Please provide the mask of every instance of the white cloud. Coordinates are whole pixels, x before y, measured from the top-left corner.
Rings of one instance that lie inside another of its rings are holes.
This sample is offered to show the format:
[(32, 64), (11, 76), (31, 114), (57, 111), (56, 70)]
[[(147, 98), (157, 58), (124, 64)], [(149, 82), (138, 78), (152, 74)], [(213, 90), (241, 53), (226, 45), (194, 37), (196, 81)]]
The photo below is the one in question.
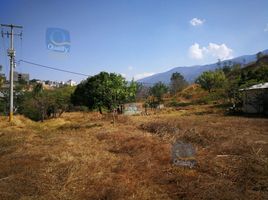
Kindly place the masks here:
[(200, 48), (200, 47), (198, 43), (194, 43), (196, 44), (191, 45), (189, 49), (189, 56), (194, 59), (203, 59), (204, 50), (206, 49)]
[(202, 59), (206, 57), (206, 56), (215, 57), (218, 59), (229, 59), (233, 57), (232, 55), (233, 51), (232, 49), (227, 47), (225, 43), (221, 44), (209, 43), (210, 44), (206, 47), (201, 47), (197, 42), (189, 47), (189, 56), (194, 59)]
[(266, 26), (264, 30), (266, 32), (268, 32), (268, 24), (266, 24)]
[(203, 20), (198, 18), (194, 18), (190, 20), (190, 24), (193, 26), (200, 26), (205, 22), (204, 18)]
[(136, 74), (134, 77), (135, 80), (137, 80), (150, 76), (154, 75), (156, 73), (143, 72), (145, 73)]
[(234, 56), (232, 56), (233, 50), (230, 48), (229, 48), (224, 44), (219, 45), (214, 43), (209, 43), (209, 45), (207, 49), (208, 49), (208, 51), (211, 55), (220, 59), (230, 59)]

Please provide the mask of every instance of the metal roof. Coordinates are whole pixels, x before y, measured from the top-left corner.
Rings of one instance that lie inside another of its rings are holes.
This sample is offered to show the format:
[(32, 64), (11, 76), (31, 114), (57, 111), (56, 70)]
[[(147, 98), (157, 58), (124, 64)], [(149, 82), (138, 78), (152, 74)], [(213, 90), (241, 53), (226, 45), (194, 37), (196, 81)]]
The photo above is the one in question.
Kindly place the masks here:
[(241, 90), (249, 90), (260, 89), (264, 89), (268, 88), (268, 82), (265, 83), (257, 84), (247, 88)]

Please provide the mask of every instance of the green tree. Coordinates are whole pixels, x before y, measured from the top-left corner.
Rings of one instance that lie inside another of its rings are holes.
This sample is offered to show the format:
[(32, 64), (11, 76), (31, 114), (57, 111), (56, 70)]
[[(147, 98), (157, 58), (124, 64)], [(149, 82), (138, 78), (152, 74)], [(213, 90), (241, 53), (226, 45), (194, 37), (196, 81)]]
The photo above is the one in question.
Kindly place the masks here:
[(268, 64), (261, 64), (261, 67), (256, 70), (255, 75), (256, 77), (255, 78), (260, 82), (268, 82)]
[(74, 105), (86, 106), (90, 109), (95, 109), (95, 108), (99, 109), (99, 112), (102, 113), (102, 108), (105, 108), (111, 111), (119, 107), (122, 109), (122, 105), (126, 102), (133, 101), (135, 100), (136, 91), (137, 87), (136, 83), (133, 80), (129, 83), (120, 75), (113, 73), (102, 72), (97, 75), (90, 77), (85, 81), (78, 85), (71, 98)]
[(0, 93), (1, 97), (0, 95), (0, 114), (8, 114), (8, 107), (9, 97), (9, 93), (8, 89), (6, 89), (2, 88), (0, 91), (1, 95)]
[[(16, 82), (18, 83), (14, 84), (14, 94), (13, 99), (14, 103), (14, 107), (15, 113), (19, 108), (24, 98), (25, 91), (28, 89), (28, 85), (26, 84), (20, 83), (22, 82)], [(0, 102), (0, 112), (1, 112), (5, 114), (9, 113), (8, 112), (9, 100), (9, 87), (5, 87), (1, 88), (0, 86), (1, 97)], [(3, 85), (5, 82), (5, 78), (2, 79), (3, 81)], [(0, 78), (1, 79), (1, 76)], [(1, 80), (0, 81), (1, 83)]]
[(80, 82), (81, 83), (77, 85), (72, 95), (71, 96), (71, 100), (72, 104), (76, 105), (77, 106), (87, 106), (89, 107), (90, 102), (88, 102), (92, 100), (88, 98), (90, 97), (89, 96), (87, 91), (86, 90), (86, 86), (87, 82), (88, 81), (84, 80)]
[(51, 103), (48, 108), (47, 113), (48, 117), (59, 117), (66, 111), (70, 109), (71, 103), (71, 95), (74, 91), (75, 87), (69, 86), (64, 86), (53, 90), (49, 91), (49, 96), (52, 101), (49, 103)]
[(23, 99), (22, 102), (19, 107), (19, 113), (20, 113), (33, 120), (37, 121), (41, 120), (42, 121), (45, 119), (52, 117), (57, 117), (61, 116), (62, 113), (68, 110), (71, 104), (70, 101), (71, 95), (74, 91), (74, 87), (68, 86), (66, 86), (58, 88), (51, 90), (44, 90), (42, 84), (36, 84), (33, 89), (32, 91), (27, 92), (23, 95)]
[(1, 90), (3, 83), (4, 85), (4, 78), (0, 76), (0, 88)]
[(177, 72), (176, 72), (172, 74), (170, 81), (171, 81), (170, 84), (170, 89), (172, 94), (174, 95), (178, 92), (185, 88), (188, 84), (187, 82), (181, 74)]
[(166, 94), (168, 92), (168, 88), (164, 83), (160, 82), (159, 82), (155, 84), (154, 85), (154, 86), (150, 88), (150, 94), (154, 96), (156, 98), (157, 102), (158, 103), (159, 103), (163, 102), (163, 98), (164, 94)]
[(244, 87), (248, 87), (252, 85), (268, 81), (268, 65), (264, 63), (258, 63), (254, 69), (248, 70), (241, 70), (240, 72), (240, 76), (235, 77), (238, 79), (239, 79), (239, 86)]
[(200, 84), (202, 88), (209, 91), (210, 92), (213, 90), (211, 89), (215, 89), (224, 87), (225, 84), (227, 79), (226, 78), (224, 72), (221, 70), (218, 70), (214, 71), (208, 71), (204, 72), (197, 78), (196, 83)]
[(137, 83), (136, 99), (138, 100), (142, 100), (147, 98), (149, 95), (149, 93), (150, 87), (145, 85), (142, 83)]
[(227, 75), (231, 72), (231, 67), (227, 65), (226, 65), (222, 67), (222, 70), (226, 76)]

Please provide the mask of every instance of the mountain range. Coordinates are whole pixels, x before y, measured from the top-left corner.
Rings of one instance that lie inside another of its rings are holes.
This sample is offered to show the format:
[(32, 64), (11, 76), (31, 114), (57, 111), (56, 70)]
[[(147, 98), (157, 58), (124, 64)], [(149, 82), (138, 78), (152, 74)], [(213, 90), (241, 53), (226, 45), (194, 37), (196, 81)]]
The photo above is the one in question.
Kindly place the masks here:
[[(214, 70), (220, 67), (219, 63), (214, 63), (212, 64), (200, 65), (192, 66), (188, 66), (176, 67), (168, 71), (160, 73), (155, 74), (138, 80), (137, 82), (143, 83), (148, 85), (152, 85), (160, 81), (166, 84), (170, 83), (170, 78), (173, 73), (177, 72), (181, 73), (188, 82), (191, 83), (195, 81), (197, 77), (205, 71)], [(256, 54), (252, 54), (254, 55), (245, 55), (241, 56), (231, 59), (221, 61), (221, 66), (224, 66), (225, 64), (230, 65), (237, 64), (241, 64), (242, 67), (257, 60), (257, 58)], [(264, 55), (268, 55), (268, 49), (264, 50), (260, 52)]]

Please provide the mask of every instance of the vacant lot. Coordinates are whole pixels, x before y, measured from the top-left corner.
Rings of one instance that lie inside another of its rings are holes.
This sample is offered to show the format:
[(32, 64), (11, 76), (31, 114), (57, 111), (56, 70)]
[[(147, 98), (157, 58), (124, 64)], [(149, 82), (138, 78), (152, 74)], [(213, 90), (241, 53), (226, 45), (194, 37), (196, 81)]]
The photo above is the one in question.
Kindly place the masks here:
[[(42, 199), (46, 200), (61, 199), (98, 199), (102, 200), (117, 199), (268, 199), (268, 119), (225, 116), (213, 108), (205, 107), (186, 107), (182, 110), (168, 110), (146, 116), (135, 116), (131, 117), (121, 116), (117, 117), (115, 125), (112, 125), (110, 116), (101, 116), (96, 113), (66, 113), (62, 118), (45, 121), (44, 123), (33, 122), (21, 116), (16, 116), (14, 122), (10, 124), (5, 117), (0, 117), (0, 199)], [(179, 140), (193, 144), (197, 150), (197, 166), (191, 169), (173, 166), (171, 160), (171, 147), (175, 140)]]

